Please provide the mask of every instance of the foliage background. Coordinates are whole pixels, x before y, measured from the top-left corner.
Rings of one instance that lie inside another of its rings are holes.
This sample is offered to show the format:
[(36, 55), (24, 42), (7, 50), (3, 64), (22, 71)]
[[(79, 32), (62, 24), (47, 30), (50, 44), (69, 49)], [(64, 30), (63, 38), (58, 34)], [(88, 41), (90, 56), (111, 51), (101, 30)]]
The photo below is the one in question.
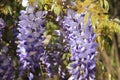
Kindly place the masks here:
[[(106, 0), (93, 0), (99, 2), (95, 4), (100, 4), (96, 6), (98, 7), (102, 4), (104, 5), (103, 8), (106, 9), (107, 12), (101, 14), (103, 15), (100, 16), (93, 16), (93, 24), (96, 26), (95, 31), (96, 33), (100, 33), (96, 40), (97, 41), (99, 46), (98, 47), (98, 51), (99, 53), (97, 57), (96, 77), (96, 80), (120, 80), (120, 6), (120, 0), (108, 0), (109, 5), (103, 1), (108, 1)], [(17, 68), (18, 65), (19, 67), (18, 57), (16, 57), (17, 55), (16, 51), (17, 41), (16, 37), (17, 33), (16, 28), (18, 27), (17, 25), (19, 13), (21, 9), (24, 9), (21, 4), (21, 0), (0, 0), (0, 17), (2, 17), (5, 21), (6, 27), (4, 28), (3, 35), (3, 45), (9, 46), (8, 47), (9, 49), (7, 53), (8, 56), (12, 57), (14, 65), (15, 70), (19, 70)], [(91, 12), (94, 12), (94, 15), (100, 10), (94, 9), (90, 9)], [(96, 18), (99, 19), (101, 21), (100, 24), (97, 24), (94, 19)], [(83, 11), (79, 11), (80, 9), (79, 10), (81, 4), (78, 4), (76, 8), (78, 8), (78, 13)], [(16, 79), (19, 79), (17, 75), (18, 74), (16, 71), (15, 75)], [(47, 2), (45, 3), (50, 3), (48, 2), (52, 0), (49, 0), (42, 0)], [(46, 9), (48, 9), (47, 6), (42, 6)], [(83, 6), (87, 4), (87, 2), (82, 4), (84, 5)], [(32, 4), (32, 2), (35, 0), (30, 0)], [(59, 2), (61, 0), (55, 0)], [(105, 3), (100, 3), (100, 2), (104, 2)], [(60, 11), (54, 13), (56, 13), (56, 14)], [(44, 3), (41, 4), (44, 5)], [(56, 11), (55, 8), (54, 11)], [(78, 1), (80, 0), (75, 0)], [(90, 1), (92, 0), (88, 0)], [(1, 45), (0, 47), (1, 49)]]

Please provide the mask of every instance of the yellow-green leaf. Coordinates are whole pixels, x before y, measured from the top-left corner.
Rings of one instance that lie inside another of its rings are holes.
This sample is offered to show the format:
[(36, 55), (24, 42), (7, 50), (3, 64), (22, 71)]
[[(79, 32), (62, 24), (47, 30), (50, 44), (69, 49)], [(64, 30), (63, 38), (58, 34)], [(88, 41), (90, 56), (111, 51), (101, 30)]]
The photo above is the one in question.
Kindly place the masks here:
[(101, 7), (103, 8), (103, 0), (99, 0), (100, 2)]
[(93, 15), (91, 18), (92, 25), (95, 30), (96, 23), (96, 19)]
[(109, 8), (109, 5), (107, 1), (108, 0), (104, 0), (105, 11), (106, 9), (108, 12)]
[(84, 21), (84, 25), (86, 25), (88, 21), (89, 16), (90, 18), (90, 13), (86, 13), (88, 14), (85, 14)]
[(59, 16), (59, 15), (62, 10), (61, 6), (59, 5), (55, 5), (53, 9), (55, 14), (58, 16)]

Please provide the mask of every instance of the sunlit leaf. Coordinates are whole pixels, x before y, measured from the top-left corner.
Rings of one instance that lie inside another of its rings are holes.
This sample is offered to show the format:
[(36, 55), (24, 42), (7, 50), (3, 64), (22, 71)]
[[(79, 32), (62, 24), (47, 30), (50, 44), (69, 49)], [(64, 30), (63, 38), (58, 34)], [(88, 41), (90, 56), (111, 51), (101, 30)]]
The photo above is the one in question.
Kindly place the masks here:
[(54, 12), (58, 17), (59, 15), (62, 10), (61, 6), (56, 4), (53, 9), (54, 9)]
[(113, 19), (114, 22), (115, 20), (115, 22), (120, 24), (120, 20), (117, 18)]
[(101, 7), (103, 8), (103, 0), (99, 0), (100, 2)]
[(106, 10), (108, 11), (109, 9), (109, 5), (107, 1), (108, 0), (104, 0), (104, 5)]
[(96, 19), (93, 15), (91, 18), (91, 20), (92, 24), (94, 29), (95, 29), (96, 23)]
[(84, 21), (84, 25), (86, 25), (88, 21), (89, 16), (90, 18), (90, 13), (87, 13), (85, 16)]

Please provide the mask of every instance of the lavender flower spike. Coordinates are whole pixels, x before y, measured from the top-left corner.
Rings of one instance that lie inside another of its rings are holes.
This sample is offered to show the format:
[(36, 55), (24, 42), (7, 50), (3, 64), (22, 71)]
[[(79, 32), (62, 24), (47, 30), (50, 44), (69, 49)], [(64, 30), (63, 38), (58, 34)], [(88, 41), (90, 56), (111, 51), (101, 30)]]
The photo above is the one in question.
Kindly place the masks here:
[[(10, 58), (10, 56), (9, 58), (6, 54), (8, 50), (8, 47), (6, 46), (2, 47), (4, 46), (0, 45), (0, 80), (13, 80), (13, 71), (12, 62)], [(1, 18), (0, 19), (0, 41), (2, 37), (2, 30), (5, 26), (4, 20)], [(0, 44), (2, 44), (1, 41)]]
[(45, 25), (44, 27), (45, 19), (46, 11), (42, 11), (32, 12), (27, 13), (26, 11), (22, 11), (21, 14), (22, 15), (18, 18), (20, 19), (18, 26), (19, 25), (18, 31), (20, 32), (17, 37), (19, 41), (19, 43), (17, 51), (17, 52), (21, 53), (19, 54), (21, 65), (22, 63), (22, 67), (19, 69), (22, 71), (27, 70), (31, 72), (31, 73), (29, 74), (33, 74), (32, 72), (35, 72), (35, 70), (40, 68), (39, 61), (40, 63), (40, 58), (44, 52), (43, 41), (44, 39), (43, 34), (45, 30)]
[(71, 75), (68, 80), (94, 80), (95, 78), (95, 69), (96, 59), (95, 57), (97, 53), (96, 49), (97, 45), (98, 44), (94, 42), (94, 40), (96, 35), (94, 34), (92, 30), (92, 26), (91, 21), (89, 16), (87, 23), (85, 25), (84, 20), (84, 15), (85, 17), (86, 13), (80, 13), (82, 14), (76, 13), (76, 12), (72, 10), (68, 10), (67, 12), (67, 16), (65, 16), (62, 24), (62, 28), (65, 30), (65, 40), (67, 41), (68, 45), (71, 49), (70, 48), (71, 54), (71, 59), (70, 57), (71, 62), (68, 67), (68, 70)]

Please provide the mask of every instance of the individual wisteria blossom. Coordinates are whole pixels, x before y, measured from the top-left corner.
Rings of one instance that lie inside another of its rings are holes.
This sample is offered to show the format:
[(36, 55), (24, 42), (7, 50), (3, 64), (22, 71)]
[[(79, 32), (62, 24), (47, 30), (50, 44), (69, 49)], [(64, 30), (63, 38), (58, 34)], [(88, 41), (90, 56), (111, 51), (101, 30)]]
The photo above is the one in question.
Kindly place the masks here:
[(5, 26), (4, 20), (1, 18), (0, 19), (0, 40), (2, 36), (2, 30)]
[(96, 52), (97, 43), (94, 42), (94, 40), (96, 36), (97, 35), (93, 32), (92, 28), (92, 24), (90, 18), (90, 16), (88, 19), (86, 23), (84, 23), (84, 18), (86, 14), (87, 13), (88, 13), (87, 11), (83, 13), (80, 14), (74, 11), (75, 10), (68, 9), (67, 11), (67, 15), (65, 16), (63, 21), (62, 22), (62, 27), (64, 31), (64, 33), (65, 39), (67, 43), (70, 48), (71, 56), (70, 60), (71, 62), (67, 67), (70, 74), (70, 76), (68, 80), (94, 80), (95, 78), (95, 72), (96, 60), (97, 50)]
[[(35, 12), (32, 10), (33, 12), (30, 11), (29, 13), (26, 11), (22, 11), (20, 16), (19, 17), (20, 20), (18, 25), (19, 25), (18, 29), (19, 33), (17, 37), (19, 41), (19, 43), (17, 51), (17, 52), (21, 53), (19, 55), (20, 59), (20, 63), (22, 64), (21, 68), (20, 66), (21, 74), (25, 71), (23, 70), (26, 70), (30, 72), (29, 76), (30, 75), (29, 79), (30, 78), (31, 78), (32, 75), (32, 79), (34, 77), (33, 72), (34, 74), (36, 70), (39, 70), (40, 66), (39, 61), (40, 63), (40, 59), (42, 55), (44, 52), (43, 41), (44, 39), (43, 34), (45, 30), (45, 15), (48, 13), (45, 11), (39, 11)], [(29, 8), (28, 10), (30, 10)]]

